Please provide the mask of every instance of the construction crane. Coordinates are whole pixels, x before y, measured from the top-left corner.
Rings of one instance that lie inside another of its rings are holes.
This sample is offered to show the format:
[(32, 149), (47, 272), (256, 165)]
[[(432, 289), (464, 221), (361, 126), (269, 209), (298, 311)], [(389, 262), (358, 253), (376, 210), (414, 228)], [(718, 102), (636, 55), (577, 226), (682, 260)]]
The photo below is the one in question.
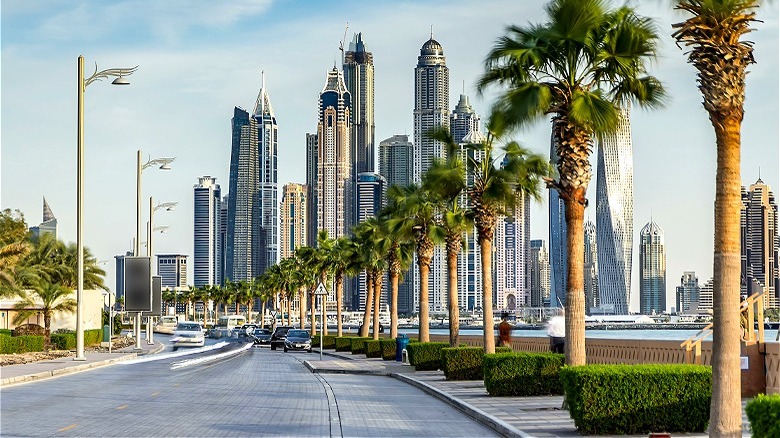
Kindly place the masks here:
[(344, 46), (348, 30), (348, 22), (347, 20), (345, 27), (345, 31), (342, 40), (341, 40), (339, 45), (339, 49), (341, 53), (341, 58), (342, 66), (344, 63)]

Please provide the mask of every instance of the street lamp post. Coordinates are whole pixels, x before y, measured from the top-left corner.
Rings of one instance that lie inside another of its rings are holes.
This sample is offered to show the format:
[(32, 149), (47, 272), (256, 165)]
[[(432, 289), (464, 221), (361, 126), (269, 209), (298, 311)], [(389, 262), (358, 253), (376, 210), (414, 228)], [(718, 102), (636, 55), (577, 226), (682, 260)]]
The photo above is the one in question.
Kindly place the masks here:
[(115, 77), (113, 85), (126, 85), (130, 83), (125, 77), (135, 72), (138, 66), (130, 68), (116, 68), (97, 71), (97, 65), (94, 73), (85, 80), (83, 67), (84, 59), (81, 54), (77, 61), (78, 74), (77, 95), (78, 106), (77, 113), (77, 259), (77, 275), (76, 312), (76, 354), (74, 361), (84, 361), (84, 337), (82, 320), (84, 268), (83, 255), (83, 214), (84, 192), (84, 155), (83, 151), (84, 125), (83, 121), (84, 105), (84, 93), (87, 86), (93, 82), (106, 78)]
[[(153, 218), (156, 211), (164, 208), (167, 211), (173, 211), (178, 204), (177, 202), (168, 202), (159, 204), (154, 207), (153, 197), (149, 197), (149, 203), (150, 215), (147, 229), (148, 233), (147, 240), (147, 255), (150, 259), (151, 267), (151, 275), (155, 276), (156, 272), (154, 260), (153, 243), (153, 234), (158, 231), (163, 233), (168, 230), (168, 226), (161, 226), (155, 227), (153, 224)], [(147, 343), (150, 345), (154, 345), (152, 324), (154, 316), (149, 315), (147, 322)]]
[[(161, 158), (151, 159), (146, 163), (142, 165), (142, 153), (140, 149), (137, 152), (137, 206), (136, 213), (137, 224), (134, 254), (136, 257), (140, 256), (141, 228), (141, 214), (142, 210), (141, 201), (141, 191), (142, 185), (141, 181), (142, 171), (152, 166), (158, 166), (162, 170), (170, 170), (170, 165), (176, 158)], [(137, 312), (135, 322), (134, 332), (136, 340), (134, 350), (141, 350), (140, 338), (141, 334), (141, 312)], [(153, 272), (151, 268), (153, 264), (150, 259), (150, 273)]]

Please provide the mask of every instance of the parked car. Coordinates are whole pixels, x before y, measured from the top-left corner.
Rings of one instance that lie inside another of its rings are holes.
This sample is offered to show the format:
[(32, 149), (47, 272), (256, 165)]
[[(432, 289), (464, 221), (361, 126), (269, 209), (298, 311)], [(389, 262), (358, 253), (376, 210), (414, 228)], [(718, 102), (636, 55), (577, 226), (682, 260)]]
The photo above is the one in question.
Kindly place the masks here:
[(264, 328), (256, 328), (251, 336), (254, 338), (254, 345), (270, 345), (271, 341), (272, 334), (271, 330)]
[(295, 328), (288, 326), (277, 326), (274, 330), (272, 334), (270, 342), (271, 350), (276, 350), (277, 347), (284, 347), (284, 342), (287, 335), (288, 331)]
[(312, 349), (312, 342), (308, 330), (292, 329), (287, 332), (287, 335), (284, 344), (284, 351), (295, 350), (306, 351), (311, 353)]
[(175, 351), (180, 347), (190, 346), (193, 347), (201, 347), (205, 345), (205, 334), (200, 323), (193, 321), (186, 321), (178, 323), (171, 339), (173, 346), (173, 350)]

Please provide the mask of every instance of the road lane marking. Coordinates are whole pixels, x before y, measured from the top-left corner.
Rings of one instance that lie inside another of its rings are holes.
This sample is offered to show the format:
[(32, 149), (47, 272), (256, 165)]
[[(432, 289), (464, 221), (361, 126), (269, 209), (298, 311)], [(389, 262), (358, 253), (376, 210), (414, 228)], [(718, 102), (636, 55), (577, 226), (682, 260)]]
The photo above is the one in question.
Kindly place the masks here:
[(231, 356), (236, 355), (245, 351), (253, 347), (253, 343), (247, 343), (239, 348), (211, 356), (208, 356), (195, 359), (191, 359), (172, 363), (170, 369), (173, 370), (186, 367), (208, 362)]
[(64, 427), (58, 430), (58, 432), (62, 432), (70, 430), (77, 427), (77, 424), (71, 424), (71, 425)]
[(115, 408), (117, 410), (122, 410), (127, 408), (129, 406), (127, 405), (122, 405)]
[(159, 395), (160, 393), (161, 392), (157, 391), (155, 392), (150, 395), (151, 397), (155, 397)]
[(196, 348), (186, 351), (181, 351), (173, 353), (166, 353), (143, 356), (143, 357), (126, 361), (118, 362), (118, 365), (124, 366), (153, 361), (157, 361), (205, 352), (219, 349), (228, 345), (228, 342), (223, 341), (212, 345)]

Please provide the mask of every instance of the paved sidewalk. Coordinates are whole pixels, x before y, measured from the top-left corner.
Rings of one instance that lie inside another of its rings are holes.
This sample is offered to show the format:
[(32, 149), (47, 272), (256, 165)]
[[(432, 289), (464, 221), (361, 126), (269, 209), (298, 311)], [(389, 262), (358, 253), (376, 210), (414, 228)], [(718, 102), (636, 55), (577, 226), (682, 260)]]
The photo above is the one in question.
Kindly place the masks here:
[(164, 344), (157, 342), (151, 345), (142, 339), (141, 346), (141, 351), (135, 351), (133, 346), (122, 348), (109, 353), (85, 351), (85, 361), (76, 361), (73, 356), (49, 360), (15, 365), (0, 366), (0, 387), (44, 379), (87, 370), (134, 358), (141, 355), (158, 353), (164, 349)]
[[(363, 355), (325, 350), (322, 362), (316, 358), (305, 361), (306, 366), (313, 372), (322, 374), (333, 373), (352, 373), (386, 375), (406, 382), (450, 404), (485, 425), (505, 436), (531, 437), (581, 437), (576, 428), (567, 410), (561, 410), (563, 396), (509, 397), (489, 397), (482, 381), (446, 381), (442, 371), (422, 371), (416, 372), (412, 366), (393, 361), (385, 361), (375, 358), (367, 358)], [(743, 436), (749, 437), (749, 424), (744, 412), (745, 402), (743, 399)], [(699, 437), (706, 437), (706, 434), (674, 434), (674, 436)], [(647, 437), (647, 434), (622, 436)]]

